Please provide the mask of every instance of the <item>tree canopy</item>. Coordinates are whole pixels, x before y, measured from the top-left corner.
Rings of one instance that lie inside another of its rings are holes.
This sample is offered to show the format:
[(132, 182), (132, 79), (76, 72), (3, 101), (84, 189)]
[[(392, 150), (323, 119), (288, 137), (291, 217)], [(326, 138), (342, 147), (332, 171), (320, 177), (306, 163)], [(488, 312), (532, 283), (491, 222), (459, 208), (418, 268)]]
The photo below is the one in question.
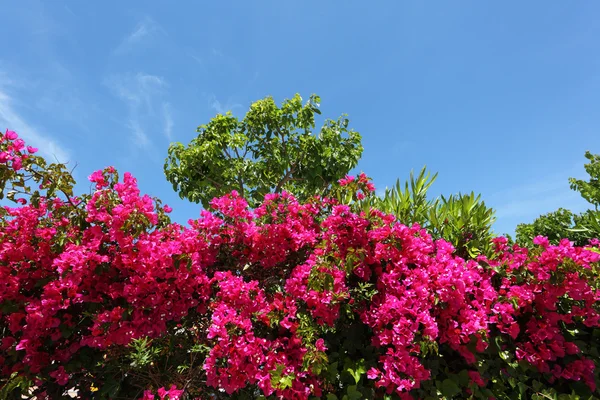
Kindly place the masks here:
[(585, 157), (591, 161), (583, 166), (590, 177), (589, 181), (575, 179), (570, 177), (569, 181), (572, 189), (578, 191), (583, 198), (587, 200), (590, 204), (594, 205), (597, 211), (600, 204), (600, 154), (593, 154), (586, 150)]
[(600, 202), (600, 156), (587, 151), (584, 156), (591, 162), (584, 165), (586, 171), (589, 175), (589, 180), (569, 178), (570, 187), (577, 192), (594, 207), (579, 214), (564, 208), (542, 215), (530, 223), (519, 224), (516, 229), (516, 241), (521, 244), (529, 243), (537, 236), (545, 236), (554, 244), (558, 244), (562, 238), (566, 238), (580, 246), (588, 244), (590, 240), (600, 237), (600, 213), (598, 209)]
[(287, 191), (293, 193), (300, 200), (319, 194), (324, 194), (353, 168), (357, 165), (363, 150), (359, 133), (348, 128), (349, 121), (344, 114), (335, 120), (326, 119), (320, 129), (315, 133), (316, 117), (321, 114), (319, 96), (313, 95), (303, 104), (301, 97), (297, 94), (278, 106), (272, 97), (267, 97), (252, 104), (243, 119), (239, 119), (230, 112), (215, 116), (209, 123), (198, 128), (198, 135), (186, 147), (181, 143), (173, 143), (169, 148), (164, 170), (167, 179), (182, 198), (208, 206), (211, 199), (235, 190), (249, 201), (251, 206), (255, 206), (267, 193)]

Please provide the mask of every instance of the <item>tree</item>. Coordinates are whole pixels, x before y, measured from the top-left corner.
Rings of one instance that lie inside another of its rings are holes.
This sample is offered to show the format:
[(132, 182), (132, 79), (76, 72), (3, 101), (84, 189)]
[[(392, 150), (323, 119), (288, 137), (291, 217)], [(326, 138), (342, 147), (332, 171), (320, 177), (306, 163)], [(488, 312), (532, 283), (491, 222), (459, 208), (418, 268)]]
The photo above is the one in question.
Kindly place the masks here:
[(567, 238), (579, 246), (587, 245), (593, 239), (600, 237), (600, 213), (598, 209), (600, 202), (600, 155), (595, 155), (587, 151), (584, 156), (591, 162), (583, 165), (590, 177), (588, 181), (569, 178), (570, 188), (576, 191), (587, 201), (595, 207), (580, 214), (576, 214), (569, 210), (560, 208), (556, 211), (542, 215), (530, 223), (519, 224), (516, 229), (516, 241), (520, 244), (530, 243), (537, 236), (547, 237), (551, 243), (556, 244), (563, 238)]
[(548, 238), (552, 244), (558, 244), (565, 237), (579, 246), (587, 245), (591, 239), (597, 238), (600, 232), (596, 227), (598, 219), (598, 213), (593, 210), (588, 210), (580, 214), (576, 214), (569, 210), (560, 207), (558, 210), (540, 216), (531, 223), (527, 224), (519, 224), (516, 229), (516, 242), (522, 244), (531, 242), (537, 236), (543, 236)]
[(194, 202), (201, 202), (206, 209), (214, 197), (221, 196), (234, 190), (247, 199), (251, 206), (256, 206), (266, 193), (288, 191), (301, 200), (317, 194), (324, 194), (353, 168), (357, 165), (363, 150), (360, 133), (348, 129), (349, 121), (344, 114), (336, 120), (326, 120), (316, 135), (314, 131), (316, 115), (321, 114), (319, 108), (320, 98), (313, 94), (303, 106), (301, 97), (297, 94), (291, 99), (285, 100), (279, 108), (271, 96), (252, 104), (244, 118), (240, 120), (230, 113), (216, 115), (209, 123), (198, 128), (198, 136), (186, 146), (180, 143), (171, 143), (164, 168), (166, 177), (180, 196)]
[(595, 206), (595, 210), (597, 211), (600, 204), (600, 154), (593, 155), (588, 151), (586, 151), (585, 156), (591, 162), (583, 165), (590, 177), (589, 181), (579, 180), (572, 178), (569, 179), (571, 189), (578, 191), (582, 197)]

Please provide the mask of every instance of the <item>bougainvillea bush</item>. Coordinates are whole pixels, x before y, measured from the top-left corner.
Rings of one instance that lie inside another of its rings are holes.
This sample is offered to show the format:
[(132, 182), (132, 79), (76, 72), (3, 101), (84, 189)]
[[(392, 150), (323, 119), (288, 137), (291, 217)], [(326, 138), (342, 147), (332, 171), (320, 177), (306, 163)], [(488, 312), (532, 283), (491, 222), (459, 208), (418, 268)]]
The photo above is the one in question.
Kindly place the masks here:
[(342, 180), (339, 195), (300, 203), (289, 193), (270, 194), (254, 210), (235, 192), (213, 200), (210, 208), (184, 226), (168, 221), (169, 207), (139, 192), (134, 178), (126, 173), (121, 180), (113, 167), (92, 173), (92, 194), (73, 196), (73, 181), (64, 165), (48, 164), (9, 130), (0, 139), (0, 183), (16, 206), (0, 209), (0, 397), (54, 399), (66, 397), (125, 399), (266, 399), (421, 399), (454, 398), (496, 399), (597, 398), (600, 325), (598, 278), (599, 261), (598, 240), (578, 248), (566, 240), (555, 246), (538, 236), (532, 249), (509, 246), (505, 238), (495, 238), (493, 256), (462, 259), (444, 239), (435, 240), (417, 225), (408, 226), (377, 210), (358, 211), (357, 201), (374, 190), (366, 175)]

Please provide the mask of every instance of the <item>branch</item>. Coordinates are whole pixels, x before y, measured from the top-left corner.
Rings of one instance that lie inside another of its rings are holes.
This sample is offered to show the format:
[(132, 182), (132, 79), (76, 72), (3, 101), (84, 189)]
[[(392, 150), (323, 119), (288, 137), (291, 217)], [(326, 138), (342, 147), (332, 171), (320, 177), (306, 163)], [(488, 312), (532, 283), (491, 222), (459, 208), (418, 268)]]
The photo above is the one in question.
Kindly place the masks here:
[(218, 188), (220, 188), (224, 185), (223, 184), (217, 181), (216, 181), (208, 176), (205, 176), (205, 178)]
[[(42, 179), (42, 184), (44, 181), (44, 179), (48, 179), (51, 183), (57, 183), (48, 176), (49, 177), (45, 177), (40, 173), (39, 172), (32, 169), (31, 170), (32, 173), (37, 175), (38, 177)], [(57, 189), (64, 195), (71, 206), (75, 208), (78, 208), (72, 201), (69, 195), (61, 189), (59, 188)]]
[(245, 197), (244, 184), (242, 175), (238, 175), (238, 182), (240, 189), (240, 194), (243, 198)]
[(292, 174), (295, 170), (296, 164), (293, 164), (287, 171), (283, 178), (277, 185), (275, 191), (275, 193), (280, 193), (283, 187), (288, 181), (292, 180)]
[(233, 158), (230, 153), (229, 154), (228, 147), (225, 145), (223, 145), (223, 149), (225, 154), (230, 158), (228, 159), (233, 159)]

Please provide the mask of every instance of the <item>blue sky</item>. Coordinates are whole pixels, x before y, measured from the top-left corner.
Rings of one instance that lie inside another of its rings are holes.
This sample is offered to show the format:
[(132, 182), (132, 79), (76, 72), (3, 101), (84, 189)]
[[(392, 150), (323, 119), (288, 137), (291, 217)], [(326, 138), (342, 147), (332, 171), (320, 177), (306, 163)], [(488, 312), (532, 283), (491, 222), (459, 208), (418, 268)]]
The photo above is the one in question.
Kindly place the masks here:
[(313, 92), (321, 95), (323, 115), (333, 118), (347, 112), (353, 128), (362, 134), (365, 151), (358, 168), (373, 177), (379, 189), (425, 165), (440, 173), (432, 194), (476, 191), (497, 211), (496, 232), (512, 232), (515, 226), (560, 206), (582, 211), (587, 204), (568, 188), (568, 176), (583, 177), (584, 150), (600, 153), (600, 3), (595, 1), (563, 2), (533, 1), (482, 2), (352, 1), (261, 1), (195, 2), (134, 1), (122, 2), (1, 0), (3, 30), (0, 46), (0, 128), (12, 128), (50, 156), (73, 163), (80, 190), (90, 190), (85, 178), (93, 171), (111, 164), (138, 177), (142, 191), (160, 197), (174, 208), (173, 218), (180, 221), (198, 217), (200, 206), (178, 199), (161, 171), (170, 141), (189, 142), (195, 135), (195, 128), (219, 112), (230, 110), (241, 117), (251, 102), (270, 94), (279, 102), (297, 92), (306, 98)]

